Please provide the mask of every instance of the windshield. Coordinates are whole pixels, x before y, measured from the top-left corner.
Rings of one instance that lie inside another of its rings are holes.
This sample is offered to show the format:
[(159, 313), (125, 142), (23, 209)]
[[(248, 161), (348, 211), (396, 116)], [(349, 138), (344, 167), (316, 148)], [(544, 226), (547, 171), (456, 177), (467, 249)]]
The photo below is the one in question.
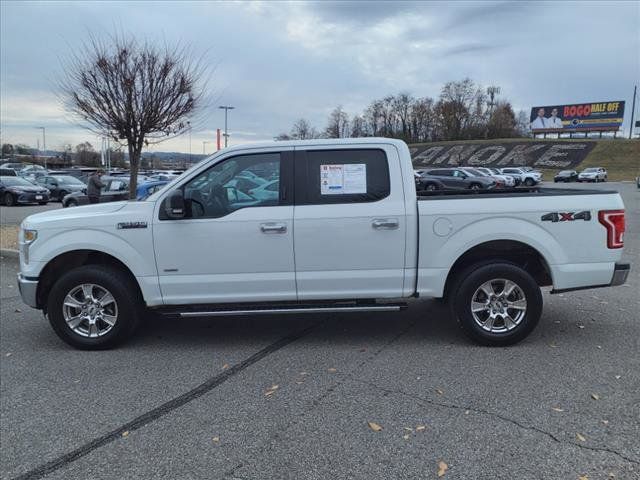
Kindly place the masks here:
[(59, 183), (84, 185), (80, 180), (72, 176), (54, 176), (56, 177), (52, 177), (55, 182)]
[(589, 173), (593, 173), (598, 171), (598, 169), (596, 168), (588, 168), (584, 170), (584, 172)]
[(28, 186), (33, 187), (34, 185), (21, 177), (5, 176), (0, 178), (0, 180), (4, 185), (9, 186)]
[(573, 173), (573, 171), (567, 170), (563, 170), (565, 171), (561, 171), (560, 174), (567, 175), (569, 175)]
[(467, 168), (466, 167), (465, 172), (469, 173), (474, 176), (484, 177), (487, 176), (485, 173), (476, 169)]

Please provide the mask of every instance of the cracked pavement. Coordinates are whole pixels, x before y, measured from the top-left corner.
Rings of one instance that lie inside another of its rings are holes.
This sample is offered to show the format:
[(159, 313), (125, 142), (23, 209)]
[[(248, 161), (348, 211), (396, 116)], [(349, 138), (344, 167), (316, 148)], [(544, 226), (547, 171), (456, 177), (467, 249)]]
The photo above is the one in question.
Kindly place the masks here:
[[(93, 479), (147, 478), (220, 479), (285, 479), (436, 478), (439, 460), (449, 465), (444, 479), (588, 479), (640, 479), (640, 278), (637, 259), (640, 247), (640, 192), (631, 184), (615, 184), (623, 193), (628, 213), (625, 260), (634, 263), (628, 286), (544, 296), (545, 306), (541, 324), (525, 342), (510, 348), (484, 348), (469, 343), (450, 319), (447, 308), (431, 300), (414, 300), (407, 311), (396, 314), (380, 313), (269, 317), (238, 317), (176, 321), (162, 319), (147, 323), (135, 339), (116, 351), (78, 352), (61, 343), (38, 313), (21, 304), (15, 283), (16, 261), (0, 260), (0, 478)], [(367, 422), (379, 423), (383, 430), (374, 433)]]

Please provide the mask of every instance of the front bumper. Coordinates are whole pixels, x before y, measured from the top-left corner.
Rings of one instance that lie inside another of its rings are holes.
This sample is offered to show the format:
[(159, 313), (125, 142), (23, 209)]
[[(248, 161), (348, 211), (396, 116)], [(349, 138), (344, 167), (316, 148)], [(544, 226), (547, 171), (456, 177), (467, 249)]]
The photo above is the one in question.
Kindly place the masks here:
[(49, 194), (39, 193), (38, 194), (34, 193), (22, 193), (17, 196), (17, 203), (21, 204), (40, 203), (49, 202)]
[(38, 308), (37, 301), (37, 295), (38, 279), (36, 279), (25, 277), (21, 274), (18, 274), (18, 285), (20, 294), (24, 303), (29, 306), (33, 308)]

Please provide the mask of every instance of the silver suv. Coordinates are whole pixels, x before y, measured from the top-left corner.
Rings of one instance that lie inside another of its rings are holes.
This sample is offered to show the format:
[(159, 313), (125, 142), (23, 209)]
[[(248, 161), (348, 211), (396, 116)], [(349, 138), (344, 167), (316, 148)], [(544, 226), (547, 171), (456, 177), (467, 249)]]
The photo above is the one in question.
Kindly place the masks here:
[(596, 183), (601, 181), (606, 182), (607, 180), (607, 172), (605, 168), (601, 167), (590, 167), (585, 169), (579, 173), (577, 181), (580, 182), (596, 182)]

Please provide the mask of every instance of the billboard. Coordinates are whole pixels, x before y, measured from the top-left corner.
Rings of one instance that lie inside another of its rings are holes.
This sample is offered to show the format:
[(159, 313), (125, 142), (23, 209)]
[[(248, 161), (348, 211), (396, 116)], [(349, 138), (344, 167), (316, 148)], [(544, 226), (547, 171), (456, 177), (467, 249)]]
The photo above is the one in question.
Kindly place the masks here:
[(611, 131), (616, 131), (622, 126), (625, 101), (608, 101), (602, 102), (532, 107), (530, 118), (530, 126), (533, 133), (542, 133), (551, 132), (555, 133), (566, 132)]
[(410, 150), (413, 163), (415, 169), (430, 167), (474, 166), (499, 168), (517, 166), (530, 166), (538, 168), (574, 168), (582, 162), (597, 143), (592, 141), (570, 142), (566, 141), (554, 142), (550, 141), (538, 142), (515, 142), (495, 142), (430, 144), (410, 146)]

